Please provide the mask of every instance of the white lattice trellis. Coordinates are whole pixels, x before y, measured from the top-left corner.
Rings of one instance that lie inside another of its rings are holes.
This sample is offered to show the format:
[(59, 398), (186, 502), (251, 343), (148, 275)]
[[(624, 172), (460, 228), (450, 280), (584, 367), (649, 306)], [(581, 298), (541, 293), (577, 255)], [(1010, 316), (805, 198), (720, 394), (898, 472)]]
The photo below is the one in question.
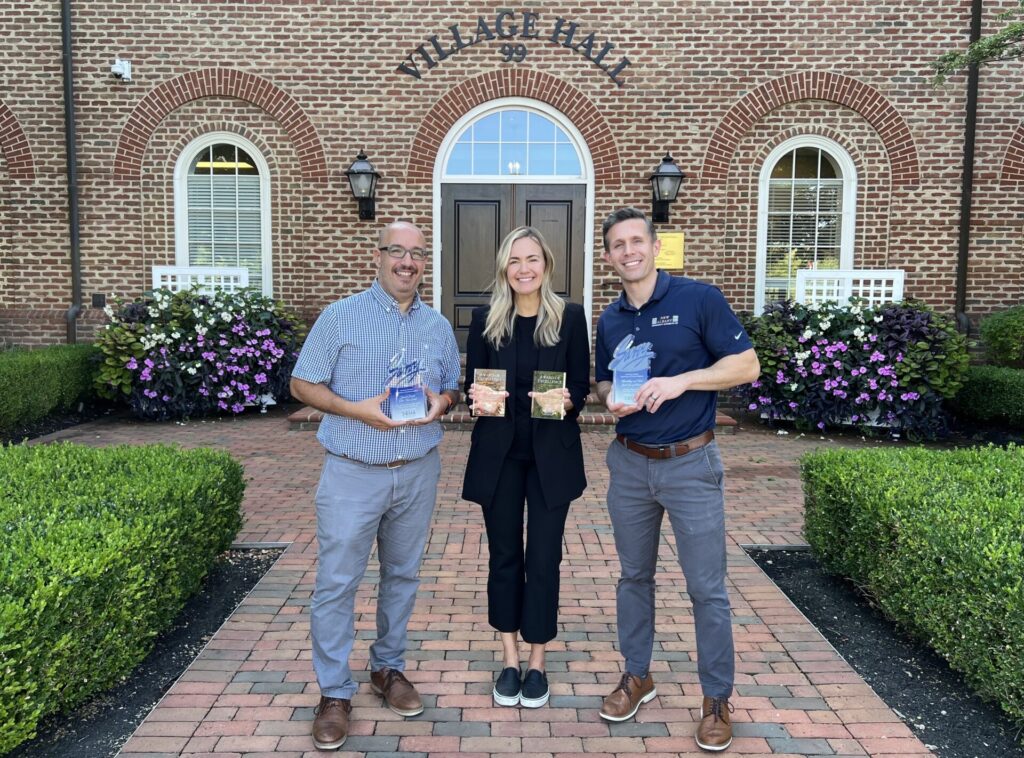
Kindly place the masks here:
[(804, 269), (797, 271), (796, 282), (796, 301), (805, 304), (820, 303), (831, 301), (846, 305), (851, 297), (863, 299), (872, 306), (893, 302), (898, 302), (903, 299), (904, 271), (896, 269), (890, 270), (820, 270)]
[(152, 272), (152, 285), (154, 289), (165, 288), (175, 292), (196, 287), (202, 292), (211, 294), (217, 289), (233, 292), (249, 287), (249, 273), (246, 268), (238, 267), (159, 266), (154, 266)]

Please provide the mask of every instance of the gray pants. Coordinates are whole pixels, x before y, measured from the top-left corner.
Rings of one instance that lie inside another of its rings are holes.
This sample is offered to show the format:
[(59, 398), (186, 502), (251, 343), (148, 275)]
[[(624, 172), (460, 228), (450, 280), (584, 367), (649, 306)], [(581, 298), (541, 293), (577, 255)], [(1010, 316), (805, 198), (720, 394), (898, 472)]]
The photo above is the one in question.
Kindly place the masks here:
[(387, 667), (403, 671), (408, 621), (412, 612), (419, 583), (418, 573), (436, 499), (440, 468), (440, 456), (436, 448), (422, 458), (395, 469), (367, 465), (327, 454), (316, 496), (318, 552), (318, 566), (311, 612), (313, 663), (322, 696), (350, 699), (358, 689), (348, 663), (354, 640), (355, 598), (376, 538), (380, 565), (376, 618), (377, 638), (370, 648), (371, 671)]
[(685, 455), (657, 461), (631, 451), (616, 441), (611, 442), (606, 458), (610, 473), (608, 507), (621, 566), (621, 576), (617, 588), (617, 619), (619, 644), (629, 673), (643, 678), (648, 673), (654, 644), (655, 574), (663, 513), (667, 512), (675, 537), (679, 560), (693, 607), (696, 635), (699, 678), (705, 697), (729, 697), (732, 692), (735, 665), (729, 600), (725, 584), (726, 570), (723, 469), (717, 443), (713, 442)]

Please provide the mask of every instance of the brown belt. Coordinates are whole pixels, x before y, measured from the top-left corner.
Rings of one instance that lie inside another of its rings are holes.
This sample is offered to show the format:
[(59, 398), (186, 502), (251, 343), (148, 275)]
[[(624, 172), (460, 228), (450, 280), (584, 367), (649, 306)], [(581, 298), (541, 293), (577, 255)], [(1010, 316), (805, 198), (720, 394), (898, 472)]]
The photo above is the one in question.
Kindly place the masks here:
[(705, 446), (715, 439), (714, 430), (709, 430), (697, 436), (687, 440), (656, 446), (648, 446), (632, 441), (620, 434), (616, 434), (617, 441), (630, 450), (652, 459), (667, 459), (682, 455)]
[(335, 456), (358, 464), (378, 468), (395, 469), (412, 462), (412, 460), (400, 459), (385, 463), (369, 463), (355, 459), (345, 455)]

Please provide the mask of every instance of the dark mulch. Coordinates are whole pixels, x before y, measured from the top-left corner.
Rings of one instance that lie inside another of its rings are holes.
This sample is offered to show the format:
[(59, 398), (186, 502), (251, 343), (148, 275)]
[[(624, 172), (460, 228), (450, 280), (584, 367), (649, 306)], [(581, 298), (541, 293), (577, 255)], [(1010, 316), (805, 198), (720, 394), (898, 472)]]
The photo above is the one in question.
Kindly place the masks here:
[(171, 628), (158, 638), (152, 652), (131, 674), (111, 690), (100, 694), (73, 712), (48, 717), (38, 727), (38, 736), (15, 749), (6, 758), (108, 758), (115, 755), (145, 717), (197, 655), (238, 604), (270, 568), (282, 551), (275, 549), (232, 550), (219, 557), (197, 594), (189, 600)]
[(945, 661), (927, 648), (905, 636), (857, 591), (851, 583), (825, 573), (811, 552), (804, 550), (750, 550), (751, 556), (846, 660), (939, 758), (983, 758), (1024, 756), (1024, 736), (995, 704), (983, 702), (971, 693), (962, 676), (951, 670)]
[(91, 404), (80, 404), (76, 410), (51, 415), (32, 423), (20, 425), (16, 428), (5, 430), (0, 430), (0, 445), (9, 443), (15, 444), (59, 431), (82, 423), (120, 414), (122, 412), (109, 404), (99, 402)]

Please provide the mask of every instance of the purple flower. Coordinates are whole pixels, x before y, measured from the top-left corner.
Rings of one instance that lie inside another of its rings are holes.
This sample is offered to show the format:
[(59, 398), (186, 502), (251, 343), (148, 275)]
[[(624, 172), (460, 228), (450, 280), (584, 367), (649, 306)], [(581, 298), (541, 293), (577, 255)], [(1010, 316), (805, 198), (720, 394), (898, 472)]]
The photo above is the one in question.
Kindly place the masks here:
[(237, 414), (242, 413), (244, 409), (244, 405), (240, 403), (236, 403), (231, 406), (232, 412)]
[(267, 377), (265, 373), (259, 372), (254, 377), (254, 381), (258, 384), (264, 384), (268, 382)]
[(875, 350), (869, 358), (869, 362), (879, 362), (885, 360), (885, 356), (879, 351)]
[(816, 425), (818, 429), (822, 430), (826, 427), (825, 426), (824, 422), (820, 422), (820, 420)]
[(750, 403), (748, 407), (748, 410), (756, 410), (758, 407), (757, 403)]
[(147, 389), (143, 391), (143, 393), (146, 397), (152, 398), (156, 397), (158, 393), (156, 391), (149, 389)]
[(171, 400), (170, 396), (166, 395), (163, 395), (162, 397), (162, 401), (165, 402), (165, 403), (170, 401)]
[(223, 410), (227, 410), (228, 409), (228, 405), (225, 401), (221, 400), (219, 401), (218, 402), (218, 407)]
[(130, 370), (134, 370), (138, 368), (138, 363), (136, 359), (132, 356), (126, 364), (126, 368)]

